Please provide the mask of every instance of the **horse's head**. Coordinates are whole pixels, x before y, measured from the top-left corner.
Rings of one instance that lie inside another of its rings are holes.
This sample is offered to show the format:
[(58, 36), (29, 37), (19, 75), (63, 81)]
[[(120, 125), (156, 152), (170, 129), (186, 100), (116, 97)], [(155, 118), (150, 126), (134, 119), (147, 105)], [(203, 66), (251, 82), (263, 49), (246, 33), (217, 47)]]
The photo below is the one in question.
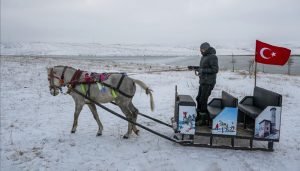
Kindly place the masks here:
[(48, 77), (50, 93), (51, 95), (55, 96), (59, 94), (59, 91), (62, 91), (62, 87), (64, 83), (62, 76), (63, 75), (58, 75), (63, 73), (62, 72), (61, 70), (60, 72), (61, 69), (57, 67), (52, 67), (54, 68), (47, 68)]

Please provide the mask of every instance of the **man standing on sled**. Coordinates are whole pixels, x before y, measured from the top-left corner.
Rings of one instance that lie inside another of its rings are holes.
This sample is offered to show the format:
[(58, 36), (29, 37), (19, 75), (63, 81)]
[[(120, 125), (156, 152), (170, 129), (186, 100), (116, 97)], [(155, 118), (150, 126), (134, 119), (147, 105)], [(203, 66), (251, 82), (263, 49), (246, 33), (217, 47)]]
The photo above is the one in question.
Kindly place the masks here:
[(200, 61), (200, 66), (198, 71), (198, 75), (200, 80), (199, 82), (200, 84), (198, 94), (196, 98), (197, 102), (197, 115), (196, 119), (197, 125), (203, 125), (208, 118), (209, 116), (207, 109), (207, 106), (208, 98), (211, 94), (211, 92), (213, 89), (216, 83), (216, 79), (219, 68), (218, 63), (218, 59), (216, 55), (216, 50), (212, 47), (211, 47), (209, 43), (206, 42), (200, 45), (200, 51), (202, 55), (202, 57)]

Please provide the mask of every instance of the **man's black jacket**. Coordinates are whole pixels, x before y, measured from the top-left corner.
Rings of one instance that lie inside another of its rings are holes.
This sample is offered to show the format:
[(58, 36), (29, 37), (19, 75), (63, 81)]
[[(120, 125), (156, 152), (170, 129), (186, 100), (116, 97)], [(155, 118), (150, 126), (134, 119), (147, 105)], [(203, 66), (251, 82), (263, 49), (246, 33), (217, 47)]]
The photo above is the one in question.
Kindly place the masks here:
[(216, 50), (213, 48), (211, 47), (205, 51), (202, 55), (203, 55), (200, 61), (200, 66), (199, 71), (200, 77), (199, 75), (200, 80), (200, 84), (209, 84), (214, 85), (216, 82), (216, 74), (217, 74), (219, 69), (218, 64), (218, 59), (216, 55)]

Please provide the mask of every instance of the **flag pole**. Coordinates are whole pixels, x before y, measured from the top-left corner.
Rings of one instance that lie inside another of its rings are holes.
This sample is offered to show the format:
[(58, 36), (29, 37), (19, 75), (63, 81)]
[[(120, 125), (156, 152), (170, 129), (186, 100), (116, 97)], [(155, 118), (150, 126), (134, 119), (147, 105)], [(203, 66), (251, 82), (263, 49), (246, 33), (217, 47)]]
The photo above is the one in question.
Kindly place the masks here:
[(257, 77), (256, 79), (257, 73), (257, 62), (255, 60), (255, 69), (254, 74), (255, 78), (254, 87), (256, 87), (256, 83)]
[(257, 79), (256, 81), (257, 77), (257, 60), (256, 62), (257, 54), (257, 40), (256, 42), (256, 46), (254, 60), (255, 65), (254, 68), (255, 66), (254, 74), (255, 78), (254, 87), (256, 87), (256, 83)]

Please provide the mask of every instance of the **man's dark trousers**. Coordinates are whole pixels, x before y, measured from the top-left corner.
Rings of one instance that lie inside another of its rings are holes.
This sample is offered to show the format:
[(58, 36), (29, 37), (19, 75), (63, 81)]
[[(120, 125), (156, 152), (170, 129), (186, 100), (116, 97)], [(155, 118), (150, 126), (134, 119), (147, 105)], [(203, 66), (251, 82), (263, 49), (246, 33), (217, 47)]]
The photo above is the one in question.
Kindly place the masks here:
[(208, 97), (210, 96), (213, 89), (215, 85), (216, 84), (200, 84), (198, 94), (196, 98), (197, 102), (197, 111), (201, 112), (202, 113), (208, 113), (207, 108)]

